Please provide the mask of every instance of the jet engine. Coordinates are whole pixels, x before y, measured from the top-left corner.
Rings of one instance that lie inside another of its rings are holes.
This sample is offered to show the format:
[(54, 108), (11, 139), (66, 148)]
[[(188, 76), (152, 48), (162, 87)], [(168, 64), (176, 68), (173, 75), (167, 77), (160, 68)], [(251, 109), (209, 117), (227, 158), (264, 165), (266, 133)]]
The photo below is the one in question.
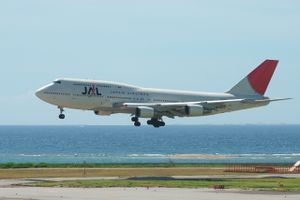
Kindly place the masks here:
[(204, 111), (204, 110), (203, 106), (199, 105), (189, 105), (185, 106), (185, 112), (186, 116), (199, 116), (203, 115)]
[(141, 107), (136, 108), (136, 113), (135, 113), (137, 117), (144, 118), (153, 118), (155, 114), (155, 112), (153, 108), (144, 106), (139, 106)]

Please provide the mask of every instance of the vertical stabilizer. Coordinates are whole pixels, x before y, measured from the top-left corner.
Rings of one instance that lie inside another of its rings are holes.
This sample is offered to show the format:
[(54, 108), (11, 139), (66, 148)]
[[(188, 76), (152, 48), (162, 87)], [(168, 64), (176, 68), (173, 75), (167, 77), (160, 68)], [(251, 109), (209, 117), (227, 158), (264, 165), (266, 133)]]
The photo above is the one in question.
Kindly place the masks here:
[(300, 165), (300, 161), (297, 161), (289, 170), (289, 172), (294, 172)]
[(278, 63), (278, 60), (266, 60), (261, 64), (243, 79), (229, 91), (227, 92), (238, 96), (264, 96), (275, 70)]

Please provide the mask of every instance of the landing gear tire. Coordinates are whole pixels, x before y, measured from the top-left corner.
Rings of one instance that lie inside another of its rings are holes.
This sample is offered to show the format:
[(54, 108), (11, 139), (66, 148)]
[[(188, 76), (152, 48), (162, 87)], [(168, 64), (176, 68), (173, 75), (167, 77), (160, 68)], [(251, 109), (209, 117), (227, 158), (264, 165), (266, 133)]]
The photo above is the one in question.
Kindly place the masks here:
[(161, 126), (158, 124), (154, 124), (153, 127), (158, 128)]
[(58, 107), (60, 110), (59, 119), (65, 119), (65, 115), (63, 114), (64, 110), (62, 107)]
[(59, 117), (59, 119), (65, 119), (65, 115), (64, 114), (60, 114)]
[(141, 123), (137, 121), (134, 123), (134, 126), (138, 127), (141, 126)]
[(149, 125), (152, 125), (153, 127), (158, 128), (162, 126), (165, 126), (165, 122), (164, 122), (161, 120), (152, 118), (152, 119), (147, 121), (148, 126)]
[(131, 120), (133, 122), (137, 122), (138, 121), (138, 117), (132, 117)]
[(133, 123), (134, 121), (134, 126), (137, 127), (141, 126), (141, 122), (140, 124), (138, 117), (134, 116), (136, 117), (132, 117), (131, 120)]

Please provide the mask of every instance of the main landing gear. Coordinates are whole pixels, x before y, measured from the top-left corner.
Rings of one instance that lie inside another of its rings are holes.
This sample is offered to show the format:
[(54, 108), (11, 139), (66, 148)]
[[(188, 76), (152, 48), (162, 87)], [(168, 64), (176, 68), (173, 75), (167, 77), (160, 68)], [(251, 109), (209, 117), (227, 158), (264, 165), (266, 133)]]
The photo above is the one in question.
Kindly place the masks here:
[(138, 127), (142, 125), (141, 124), (139, 121), (138, 117), (133, 117), (132, 116), (131, 121), (134, 122), (134, 126)]
[(64, 111), (62, 107), (59, 107), (60, 110), (59, 119), (65, 119), (65, 115), (63, 113)]
[(153, 127), (158, 128), (162, 126), (165, 126), (165, 122), (162, 121), (162, 119), (152, 118), (150, 119), (152, 120), (148, 120), (147, 123), (148, 125), (152, 125)]
[[(148, 126), (149, 125), (152, 125), (153, 127), (158, 128), (162, 126), (165, 126), (165, 121), (164, 123), (160, 117), (160, 119), (156, 118), (151, 118), (151, 119), (147, 121)], [(134, 126), (138, 127), (142, 125), (141, 124), (139, 121), (139, 118), (135, 116), (131, 118), (131, 121), (134, 122)]]

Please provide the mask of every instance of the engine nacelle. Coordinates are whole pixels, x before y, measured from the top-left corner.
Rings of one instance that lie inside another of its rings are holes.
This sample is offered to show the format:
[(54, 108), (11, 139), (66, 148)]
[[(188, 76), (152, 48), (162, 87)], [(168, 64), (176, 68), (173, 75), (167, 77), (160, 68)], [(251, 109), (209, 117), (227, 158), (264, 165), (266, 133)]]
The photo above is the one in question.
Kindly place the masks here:
[(136, 113), (135, 113), (137, 117), (144, 118), (153, 118), (155, 114), (155, 112), (153, 108), (144, 106), (139, 106), (141, 107), (136, 108)]
[(188, 105), (190, 106), (185, 106), (185, 114), (188, 116), (199, 116), (203, 115), (204, 111), (204, 110), (203, 106), (199, 105)]

